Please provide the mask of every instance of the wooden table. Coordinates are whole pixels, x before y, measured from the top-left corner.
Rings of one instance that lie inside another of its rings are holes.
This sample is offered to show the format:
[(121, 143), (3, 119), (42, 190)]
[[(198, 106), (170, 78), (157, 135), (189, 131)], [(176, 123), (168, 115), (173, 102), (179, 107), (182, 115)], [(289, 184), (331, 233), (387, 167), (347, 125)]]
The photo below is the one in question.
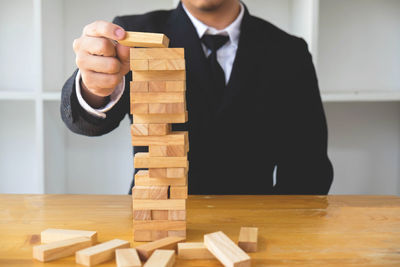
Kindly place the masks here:
[[(400, 266), (400, 198), (392, 196), (219, 196), (190, 196), (188, 202), (188, 241), (201, 241), (205, 233), (222, 230), (236, 242), (241, 226), (259, 226), (259, 252), (251, 254), (253, 266)], [(47, 228), (60, 228), (98, 230), (100, 242), (116, 238), (130, 240), (133, 246), (137, 245), (132, 240), (132, 229), (131, 200), (130, 196), (92, 195), (0, 195), (0, 266), (74, 266), (74, 256), (45, 264), (31, 260), (32, 246), (40, 242), (39, 232)], [(221, 266), (216, 260), (204, 261), (188, 261), (178, 260), (176, 266)], [(109, 262), (103, 266), (114, 266), (116, 262)]]

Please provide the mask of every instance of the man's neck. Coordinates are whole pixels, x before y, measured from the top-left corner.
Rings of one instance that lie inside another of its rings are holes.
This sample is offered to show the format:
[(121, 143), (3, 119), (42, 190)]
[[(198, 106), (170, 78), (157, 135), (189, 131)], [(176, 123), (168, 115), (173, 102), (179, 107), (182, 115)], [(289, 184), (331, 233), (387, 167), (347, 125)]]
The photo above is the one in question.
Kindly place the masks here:
[(217, 8), (212, 10), (202, 10), (190, 4), (190, 1), (182, 0), (183, 3), (188, 11), (195, 17), (203, 23), (209, 26), (219, 30), (226, 28), (228, 26), (236, 19), (240, 12), (240, 5), (239, 1), (235, 0), (230, 1), (226, 1), (221, 5)]

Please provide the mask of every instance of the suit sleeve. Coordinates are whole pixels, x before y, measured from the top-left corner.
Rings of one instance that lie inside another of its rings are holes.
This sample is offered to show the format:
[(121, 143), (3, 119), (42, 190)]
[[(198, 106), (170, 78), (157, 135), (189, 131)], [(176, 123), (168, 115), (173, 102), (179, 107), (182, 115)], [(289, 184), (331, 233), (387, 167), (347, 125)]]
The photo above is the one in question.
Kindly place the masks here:
[[(84, 109), (79, 103), (76, 93), (75, 80), (78, 71), (77, 69), (65, 83), (62, 89), (60, 111), (62, 119), (68, 128), (75, 133), (88, 136), (99, 136), (107, 133), (118, 127), (121, 121), (129, 111), (129, 90), (125, 90), (121, 98), (110, 110), (106, 112), (106, 118), (101, 118), (91, 114)], [(112, 22), (123, 27), (121, 20), (117, 16)], [(126, 78), (125, 88), (129, 88), (129, 72)]]
[(285, 102), (281, 111), (283, 116), (280, 122), (284, 138), (279, 139), (283, 141), (279, 144), (278, 152), (276, 184), (274, 188), (274, 194), (314, 194), (323, 195), (328, 193), (333, 180), (333, 168), (327, 154), (327, 125), (324, 111), (320, 95), (316, 73), (311, 57), (306, 44), (302, 39), (297, 39), (295, 47), (290, 51), (290, 59), (287, 64), (288, 76), (289, 93), (284, 96)]

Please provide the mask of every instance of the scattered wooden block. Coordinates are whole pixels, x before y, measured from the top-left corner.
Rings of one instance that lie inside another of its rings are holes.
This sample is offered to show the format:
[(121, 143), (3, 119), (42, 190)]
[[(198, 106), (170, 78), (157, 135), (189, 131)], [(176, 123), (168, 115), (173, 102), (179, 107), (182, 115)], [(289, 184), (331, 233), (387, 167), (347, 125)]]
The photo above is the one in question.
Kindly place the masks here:
[(144, 266), (147, 267), (171, 267), (174, 265), (175, 259), (175, 251), (173, 250), (155, 250), (154, 252), (145, 264)]
[(122, 249), (116, 249), (115, 252), (116, 261), (117, 267), (141, 267), (142, 265), (137, 252), (136, 249), (132, 248), (126, 248)]
[[(153, 103), (185, 103), (186, 98), (185, 97), (185, 93), (183, 92), (133, 92), (131, 93), (130, 94), (130, 100), (131, 104), (134, 103), (146, 103), (144, 104)], [(154, 112), (154, 108), (153, 106), (153, 110)]]
[(130, 110), (131, 114), (148, 114), (149, 112), (149, 104), (143, 103), (135, 103), (131, 102), (130, 105)]
[(136, 220), (151, 220), (151, 210), (133, 210), (133, 219)]
[(188, 195), (188, 190), (187, 186), (171, 186), (170, 189), (170, 199), (187, 199)]
[(204, 235), (204, 244), (208, 249), (224, 266), (233, 267), (239, 266), (244, 267), (251, 266), (251, 261), (250, 257), (227, 236), (223, 232), (219, 231), (214, 233)]
[(182, 186), (187, 185), (187, 175), (181, 178), (169, 178), (149, 177), (149, 172), (146, 170), (141, 170), (136, 173), (135, 178), (135, 185), (149, 186), (156, 185), (161, 185), (172, 186), (170, 185)]
[(95, 231), (78, 230), (62, 229), (49, 228), (41, 232), (41, 242), (45, 244), (47, 243), (59, 241), (69, 239), (80, 237), (85, 237), (90, 239), (92, 243), (92, 245), (97, 243), (97, 232)]
[(131, 134), (134, 136), (148, 136), (149, 134), (149, 124), (132, 124), (131, 127)]
[(46, 262), (74, 255), (76, 251), (92, 246), (92, 242), (90, 238), (86, 237), (75, 237), (77, 238), (68, 239), (49, 243), (36, 246), (33, 247), (33, 258), (42, 262)]
[(166, 35), (158, 33), (133, 32), (131, 32), (127, 31), (124, 39), (122, 40), (118, 40), (118, 43), (125, 46), (132, 47), (168, 47), (169, 43), (169, 39)]
[(179, 167), (188, 168), (188, 163), (187, 158), (186, 156), (182, 157), (151, 157), (150, 158), (149, 153), (143, 152), (139, 152), (135, 154), (134, 161), (134, 167), (137, 168), (162, 168)]
[(149, 114), (174, 114), (183, 113), (186, 111), (186, 107), (185, 103), (181, 102), (183, 103), (153, 103), (149, 104)]
[(133, 221), (133, 226), (135, 230), (152, 230), (161, 231), (178, 230), (182, 230), (186, 229), (186, 221), (180, 221), (160, 220), (153, 220), (149, 221)]
[(134, 230), (134, 240), (140, 242), (146, 242), (158, 240), (163, 238), (168, 237), (168, 231), (149, 230)]
[(191, 242), (187, 242), (185, 243), (178, 243), (177, 247), (178, 249), (178, 254), (179, 258), (192, 260), (190, 259), (215, 259), (214, 255), (205, 247), (204, 243), (200, 242), (195, 242), (189, 243)]
[(76, 263), (88, 266), (92, 266), (115, 258), (115, 250), (121, 248), (129, 248), (131, 244), (127, 241), (118, 239), (113, 239), (113, 240), (99, 244), (95, 246), (83, 249), (76, 252)]
[(179, 220), (183, 221), (186, 220), (186, 210), (168, 210), (168, 220)]
[(188, 118), (188, 114), (186, 110), (185, 113), (173, 114), (136, 114), (133, 118), (134, 123), (183, 123), (187, 122)]
[(146, 60), (155, 59), (184, 59), (184, 48), (131, 48), (130, 51), (130, 59), (148, 59)]
[(186, 74), (185, 70), (173, 70), (171, 71), (132, 71), (132, 80), (135, 81), (168, 81), (166, 80), (175, 81), (182, 81), (186, 80)]
[(168, 236), (170, 236), (181, 237), (186, 238), (186, 229), (182, 230), (169, 230), (168, 232)]
[[(183, 177), (187, 175), (187, 169), (185, 168), (167, 168), (166, 171), (166, 177), (169, 178), (176, 178)], [(150, 175), (150, 177), (154, 177), (152, 176)]]
[(149, 90), (149, 82), (145, 81), (140, 82), (142, 81), (132, 82), (131, 80), (130, 85), (130, 91), (133, 92), (148, 92)]
[(151, 219), (154, 220), (168, 220), (168, 210), (152, 210), (151, 213)]
[(151, 59), (149, 60), (148, 61), (148, 66), (147, 64), (148, 70), (185, 70), (185, 60), (183, 59)]
[(254, 227), (241, 227), (240, 231), (239, 238), (238, 246), (244, 250), (246, 252), (256, 252), (257, 250), (258, 228)]
[[(188, 143), (188, 133), (186, 132), (171, 132), (170, 134), (161, 136), (152, 136), (154, 135), (146, 136), (132, 136), (132, 146), (146, 146), (159, 145), (163, 146), (172, 145), (187, 145)], [(133, 130), (131, 125), (131, 134)], [(136, 125), (136, 121), (135, 124), (131, 124)]]
[(147, 60), (130, 60), (130, 69), (134, 71), (148, 71), (149, 69), (149, 61)]
[(144, 261), (148, 259), (155, 250), (160, 249), (171, 249), (176, 250), (177, 244), (177, 243), (182, 242), (186, 239), (182, 237), (167, 237), (152, 242), (137, 246), (136, 249), (138, 252), (140, 258)]
[(132, 190), (132, 198), (135, 199), (168, 199), (168, 186), (141, 186), (135, 185)]
[(182, 210), (186, 209), (186, 201), (183, 199), (178, 199), (156, 200), (134, 199), (133, 200), (133, 209), (136, 210)]
[(158, 124), (148, 124), (149, 126), (149, 135), (153, 136), (157, 136), (166, 135), (170, 134), (171, 130), (171, 124), (165, 123), (160, 123)]

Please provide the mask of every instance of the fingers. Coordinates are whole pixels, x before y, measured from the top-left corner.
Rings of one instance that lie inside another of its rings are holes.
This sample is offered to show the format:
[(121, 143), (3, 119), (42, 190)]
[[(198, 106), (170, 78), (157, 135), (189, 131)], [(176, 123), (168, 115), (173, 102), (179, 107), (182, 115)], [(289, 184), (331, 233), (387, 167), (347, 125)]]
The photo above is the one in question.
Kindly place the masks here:
[(114, 40), (119, 40), (124, 38), (125, 36), (125, 32), (123, 28), (115, 24), (109, 22), (98, 20), (84, 27), (83, 31), (83, 35), (85, 35), (93, 37), (105, 37)]
[(119, 60), (117, 58), (113, 57), (108, 57), (93, 55), (82, 53), (81, 53), (77, 55), (76, 60), (76, 64), (80, 70), (81, 69), (88, 70), (101, 73), (110, 74), (115, 74), (120, 72), (121, 64)]
[(99, 73), (92, 71), (84, 71), (80, 74), (82, 75), (82, 80), (84, 84), (93, 94), (104, 97), (110, 95), (114, 90), (117, 85), (121, 82), (122, 76), (119, 74), (111, 74)]
[(116, 49), (114, 43), (109, 39), (101, 37), (95, 37), (83, 36), (75, 40), (74, 39), (73, 48), (75, 52), (76, 53), (86, 52), (89, 54), (101, 56), (111, 57), (115, 57), (116, 55)]

